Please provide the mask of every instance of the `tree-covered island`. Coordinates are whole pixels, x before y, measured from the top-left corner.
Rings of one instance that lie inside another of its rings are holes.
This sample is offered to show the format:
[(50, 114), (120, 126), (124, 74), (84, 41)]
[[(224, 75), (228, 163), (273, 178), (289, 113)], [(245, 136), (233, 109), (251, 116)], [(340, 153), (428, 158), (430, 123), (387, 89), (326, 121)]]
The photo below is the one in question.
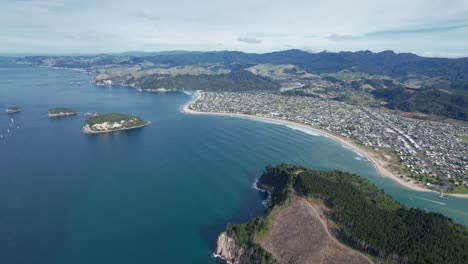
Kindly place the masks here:
[(56, 108), (52, 108), (48, 109), (48, 116), (51, 117), (59, 117), (63, 116), (76, 115), (77, 113), (77, 111), (73, 109), (64, 107), (54, 107)]
[(21, 111), (22, 110), (21, 108), (17, 106), (12, 106), (14, 107), (9, 107), (5, 109), (5, 112), (9, 114), (13, 114)]
[(139, 128), (147, 125), (151, 122), (145, 121), (140, 118), (136, 116), (126, 114), (116, 113), (109, 113), (107, 114), (98, 114), (94, 116), (87, 118), (83, 127), (83, 132), (89, 134), (103, 133)]

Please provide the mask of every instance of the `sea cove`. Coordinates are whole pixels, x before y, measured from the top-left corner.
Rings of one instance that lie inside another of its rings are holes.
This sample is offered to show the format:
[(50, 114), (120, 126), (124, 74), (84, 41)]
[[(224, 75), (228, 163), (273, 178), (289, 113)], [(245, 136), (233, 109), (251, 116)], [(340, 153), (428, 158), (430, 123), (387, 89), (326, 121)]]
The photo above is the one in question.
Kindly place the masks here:
[[(179, 108), (192, 98), (184, 93), (140, 93), (129, 87), (100, 87), (90, 84), (94, 76), (76, 71), (47, 69), (15, 64), (11, 58), (1, 58), (0, 63), (0, 104), (3, 108), (13, 105), (21, 105), (22, 111), (14, 115), (0, 114), (0, 231), (0, 263), (218, 263), (212, 256), (218, 233), (223, 230), (228, 222), (241, 222), (262, 213), (264, 194), (251, 187), (266, 165), (289, 162), (318, 169), (339, 169), (360, 174), (406, 205), (442, 213), (463, 224), (468, 225), (468, 204), (466, 199), (452, 197), (442, 200), (432, 193), (410, 191), (388, 178), (380, 176), (370, 162), (358, 154), (325, 136), (311, 135), (282, 125), (225, 116), (191, 115), (183, 113)], [(58, 105), (65, 105), (83, 112), (114, 112), (131, 113), (156, 124), (140, 129), (89, 136), (80, 131), (86, 117), (80, 114), (61, 119), (47, 118), (47, 109)]]

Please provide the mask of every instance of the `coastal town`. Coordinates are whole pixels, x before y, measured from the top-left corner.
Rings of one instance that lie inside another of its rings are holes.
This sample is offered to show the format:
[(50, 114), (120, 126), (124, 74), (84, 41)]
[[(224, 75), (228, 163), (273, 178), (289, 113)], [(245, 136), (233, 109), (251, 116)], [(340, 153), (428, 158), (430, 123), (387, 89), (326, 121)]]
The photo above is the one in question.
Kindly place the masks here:
[(318, 128), (351, 141), (364, 148), (385, 153), (394, 157), (400, 161), (400, 177), (435, 190), (446, 192), (468, 187), (468, 145), (464, 140), (464, 136), (468, 134), (468, 127), (462, 125), (423, 120), (404, 117), (388, 110), (383, 109), (352, 106), (339, 101), (300, 96), (290, 96), (268, 93), (207, 92), (198, 91), (196, 100), (187, 107), (191, 110), (199, 112), (209, 112), (233, 114), (241, 114), (285, 120)]

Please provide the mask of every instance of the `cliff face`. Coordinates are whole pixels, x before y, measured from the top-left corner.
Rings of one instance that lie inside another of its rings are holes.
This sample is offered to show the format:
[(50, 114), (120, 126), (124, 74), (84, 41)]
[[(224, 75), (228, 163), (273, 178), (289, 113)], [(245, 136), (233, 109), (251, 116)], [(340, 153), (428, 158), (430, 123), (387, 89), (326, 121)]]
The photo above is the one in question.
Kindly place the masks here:
[(228, 236), (226, 232), (224, 232), (219, 235), (217, 243), (217, 247), (215, 253), (215, 254), (229, 263), (236, 264), (246, 264), (251, 263), (249, 256), (245, 255), (245, 250), (241, 247), (238, 246), (232, 238)]

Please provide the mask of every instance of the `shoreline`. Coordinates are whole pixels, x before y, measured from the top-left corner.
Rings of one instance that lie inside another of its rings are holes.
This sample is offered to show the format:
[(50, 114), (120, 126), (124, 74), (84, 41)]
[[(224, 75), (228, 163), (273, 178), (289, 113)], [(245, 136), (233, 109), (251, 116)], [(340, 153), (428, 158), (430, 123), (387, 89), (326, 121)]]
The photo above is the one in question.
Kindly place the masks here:
[(125, 128), (116, 129), (112, 130), (100, 131), (96, 131), (89, 129), (88, 128), (86, 125), (83, 126), (82, 131), (86, 134), (98, 134), (109, 133), (119, 131), (121, 131), (135, 129), (144, 127), (150, 124), (152, 122), (148, 121), (147, 122), (147, 123), (143, 125), (133, 127)]
[(51, 113), (48, 113), (48, 117), (60, 117), (69, 116), (76, 115), (79, 113), (77, 112), (71, 112), (69, 113), (59, 113), (55, 114)]
[(21, 109), (19, 110), (8, 110), (8, 109), (4, 111), (8, 114), (14, 114), (18, 113), (22, 111)]
[[(430, 192), (437, 194), (438, 192), (424, 187), (413, 182), (412, 181), (408, 182), (394, 174), (382, 165), (381, 166), (382, 161), (377, 158), (370, 152), (361, 148), (354, 143), (348, 140), (321, 129), (307, 125), (287, 120), (268, 117), (257, 116), (244, 114), (235, 113), (213, 112), (200, 112), (189, 109), (189, 106), (200, 98), (201, 91), (197, 90), (193, 95), (192, 99), (180, 108), (181, 111), (188, 114), (209, 115), (227, 116), (251, 119), (258, 121), (264, 121), (271, 122), (276, 124), (283, 125), (305, 130), (307, 131), (325, 136), (349, 148), (356, 153), (365, 157), (370, 161), (380, 175), (389, 178), (393, 180), (402, 186), (412, 190), (426, 192)], [(464, 198), (468, 198), (468, 194), (456, 194), (444, 193), (444, 195)]]

